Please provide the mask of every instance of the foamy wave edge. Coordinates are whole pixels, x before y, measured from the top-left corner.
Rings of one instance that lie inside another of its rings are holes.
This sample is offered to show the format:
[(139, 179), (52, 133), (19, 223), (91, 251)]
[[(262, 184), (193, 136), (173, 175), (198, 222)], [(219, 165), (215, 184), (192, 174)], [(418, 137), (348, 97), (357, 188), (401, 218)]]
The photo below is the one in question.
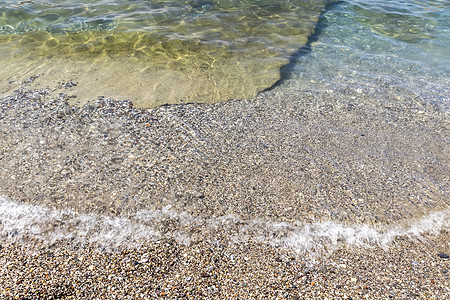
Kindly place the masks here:
[[(232, 215), (217, 217), (195, 217), (184, 212), (180, 213), (167, 206), (160, 210), (143, 210), (130, 217), (112, 217), (93, 214), (80, 214), (71, 210), (54, 209), (41, 206), (15, 202), (0, 195), (0, 242), (21, 240), (29, 238), (38, 239), (46, 243), (54, 243), (58, 241), (67, 240), (83, 243), (94, 243), (107, 247), (132, 247), (146, 241), (153, 241), (165, 238), (172, 238), (183, 244), (188, 244), (199, 239), (217, 243), (220, 236), (226, 236), (229, 241), (235, 243), (245, 242), (251, 240), (302, 252), (327, 249), (331, 249), (340, 244), (345, 244), (359, 247), (386, 246), (398, 237), (410, 237), (420, 238), (424, 234), (437, 234), (442, 230), (448, 230), (450, 226), (450, 209), (434, 212), (416, 220), (404, 220), (403, 225), (387, 226), (376, 226), (364, 224), (348, 225), (332, 221), (311, 223), (298, 222), (292, 223), (279, 223), (267, 221), (260, 219), (244, 220)], [(162, 232), (158, 228), (157, 224), (161, 224), (164, 220), (168, 220), (177, 225), (175, 230)]]

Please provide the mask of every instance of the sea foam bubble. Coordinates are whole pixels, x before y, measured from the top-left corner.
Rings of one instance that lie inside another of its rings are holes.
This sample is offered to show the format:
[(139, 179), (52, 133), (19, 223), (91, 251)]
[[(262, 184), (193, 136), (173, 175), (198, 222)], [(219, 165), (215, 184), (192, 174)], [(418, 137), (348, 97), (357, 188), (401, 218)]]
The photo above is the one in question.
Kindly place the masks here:
[(102, 215), (77, 213), (69, 209), (58, 209), (17, 202), (0, 195), (0, 235), (3, 241), (38, 239), (46, 243), (52, 243), (62, 240), (68, 240), (80, 243), (94, 243), (107, 247), (134, 247), (145, 241), (154, 241), (164, 238), (171, 238), (180, 243), (187, 245), (197, 240), (205, 240), (212, 243), (223, 241), (224, 237), (228, 242), (235, 243), (245, 242), (250, 240), (294, 250), (302, 253), (329, 250), (341, 244), (359, 247), (387, 246), (397, 237), (421, 238), (424, 234), (435, 234), (450, 228), (450, 209), (434, 212), (415, 220), (405, 220), (394, 225), (347, 224), (331, 221), (310, 223), (300, 222), (276, 222), (259, 219), (245, 220), (233, 215), (217, 216), (194, 216), (184, 212), (178, 212), (169, 206), (156, 210), (142, 210), (129, 217), (114, 217)]

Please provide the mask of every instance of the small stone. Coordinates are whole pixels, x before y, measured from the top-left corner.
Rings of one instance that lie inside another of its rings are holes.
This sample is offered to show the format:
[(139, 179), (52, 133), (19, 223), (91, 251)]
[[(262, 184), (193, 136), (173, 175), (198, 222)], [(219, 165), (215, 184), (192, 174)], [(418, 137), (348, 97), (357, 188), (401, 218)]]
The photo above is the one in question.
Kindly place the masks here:
[(207, 278), (210, 277), (210, 274), (203, 272), (199, 275), (203, 278)]
[(438, 254), (439, 257), (445, 259), (449, 259), (449, 255), (446, 253), (442, 252)]

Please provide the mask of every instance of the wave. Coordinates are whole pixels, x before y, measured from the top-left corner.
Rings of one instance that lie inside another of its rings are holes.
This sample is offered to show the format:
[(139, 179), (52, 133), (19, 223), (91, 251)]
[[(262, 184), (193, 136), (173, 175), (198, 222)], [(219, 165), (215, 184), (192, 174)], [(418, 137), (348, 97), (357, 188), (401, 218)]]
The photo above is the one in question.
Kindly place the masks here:
[(244, 220), (233, 215), (219, 216), (195, 216), (174, 210), (169, 206), (156, 210), (142, 210), (132, 216), (124, 217), (115, 217), (78, 213), (69, 209), (57, 209), (16, 202), (0, 195), (0, 235), (4, 241), (17, 241), (31, 239), (50, 244), (64, 240), (76, 243), (94, 243), (104, 247), (135, 247), (144, 242), (170, 238), (186, 245), (201, 240), (205, 240), (212, 243), (219, 243), (223, 242), (238, 243), (253, 241), (294, 250), (301, 253), (329, 250), (341, 244), (360, 247), (387, 246), (397, 237), (411, 237), (420, 238), (425, 234), (436, 234), (450, 227), (450, 209), (437, 211), (415, 220), (405, 220), (393, 226), (388, 225), (346, 224), (330, 221), (312, 223), (296, 222), (275, 222), (259, 219)]

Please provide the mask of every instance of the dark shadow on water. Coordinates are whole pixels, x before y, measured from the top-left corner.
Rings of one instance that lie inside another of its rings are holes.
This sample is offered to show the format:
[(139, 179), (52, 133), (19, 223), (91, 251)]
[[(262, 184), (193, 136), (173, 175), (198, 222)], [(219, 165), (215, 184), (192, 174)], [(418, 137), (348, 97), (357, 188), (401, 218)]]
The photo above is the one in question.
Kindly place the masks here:
[(291, 78), (296, 65), (299, 59), (304, 56), (309, 54), (312, 50), (311, 45), (315, 42), (317, 42), (324, 29), (328, 26), (328, 22), (325, 15), (328, 11), (332, 10), (344, 2), (345, 1), (335, 1), (337, 2), (332, 2), (326, 5), (324, 10), (320, 15), (317, 23), (315, 27), (314, 31), (308, 38), (307, 43), (292, 54), (289, 58), (289, 63), (285, 65), (280, 68), (280, 79), (276, 82), (270, 87), (263, 91), (269, 91), (282, 84), (287, 80)]

